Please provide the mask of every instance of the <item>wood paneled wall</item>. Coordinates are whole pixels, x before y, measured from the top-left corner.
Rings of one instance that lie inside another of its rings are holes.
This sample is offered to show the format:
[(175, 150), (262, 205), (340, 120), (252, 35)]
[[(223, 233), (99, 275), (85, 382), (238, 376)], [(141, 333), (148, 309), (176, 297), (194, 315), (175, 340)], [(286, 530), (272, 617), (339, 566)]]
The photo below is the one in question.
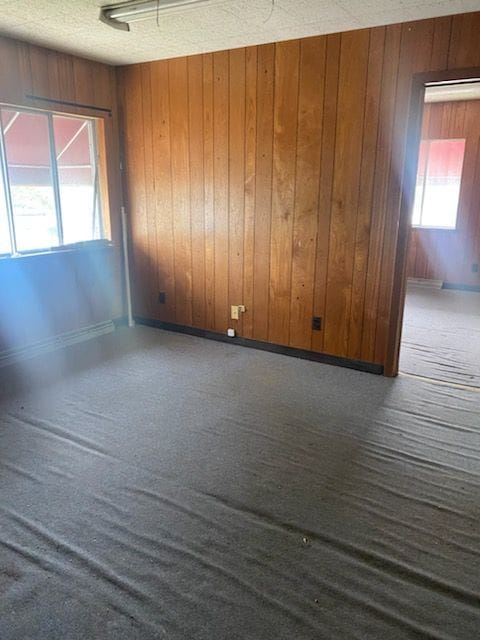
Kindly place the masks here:
[(407, 276), (439, 280), (457, 284), (480, 285), (480, 272), (472, 271), (472, 264), (480, 264), (480, 100), (472, 101), (425, 104), (422, 126), (422, 139), (465, 138), (466, 143), (456, 231), (412, 228), (408, 256)]
[[(0, 351), (21, 346), (59, 334), (72, 331), (120, 316), (123, 312), (120, 241), (121, 235), (119, 214), (121, 186), (115, 71), (112, 67), (6, 38), (0, 37), (0, 102), (8, 104), (102, 117), (104, 121), (106, 154), (108, 159), (108, 195), (113, 248), (72, 251), (14, 258), (0, 259)], [(29, 95), (90, 105), (112, 111), (111, 117), (105, 113), (29, 99)]]
[[(416, 72), (480, 66), (480, 13), (476, 13), (344, 33), (124, 67), (119, 72), (126, 164), (126, 180), (132, 231), (135, 280), (135, 311), (137, 315), (223, 332), (233, 325), (240, 336), (383, 364), (387, 347), (409, 104), (412, 77)], [(230, 304), (245, 304), (247, 311), (238, 322), (229, 319)], [(322, 317), (322, 331), (312, 331), (312, 316)], [(158, 291), (166, 291), (166, 304), (158, 304)]]

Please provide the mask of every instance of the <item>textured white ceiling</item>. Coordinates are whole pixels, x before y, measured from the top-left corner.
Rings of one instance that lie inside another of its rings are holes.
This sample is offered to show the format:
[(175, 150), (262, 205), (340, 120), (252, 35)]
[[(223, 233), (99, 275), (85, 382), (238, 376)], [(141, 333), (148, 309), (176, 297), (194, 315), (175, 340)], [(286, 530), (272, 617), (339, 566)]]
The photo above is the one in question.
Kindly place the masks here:
[(161, 13), (158, 27), (155, 19), (132, 23), (130, 32), (120, 32), (98, 21), (99, 6), (109, 4), (108, 0), (0, 0), (0, 33), (16, 38), (113, 64), (125, 64), (277, 41), (431, 17), (480, 10), (480, 0), (274, 0), (272, 12), (272, 0), (211, 0), (194, 7), (186, 7)]

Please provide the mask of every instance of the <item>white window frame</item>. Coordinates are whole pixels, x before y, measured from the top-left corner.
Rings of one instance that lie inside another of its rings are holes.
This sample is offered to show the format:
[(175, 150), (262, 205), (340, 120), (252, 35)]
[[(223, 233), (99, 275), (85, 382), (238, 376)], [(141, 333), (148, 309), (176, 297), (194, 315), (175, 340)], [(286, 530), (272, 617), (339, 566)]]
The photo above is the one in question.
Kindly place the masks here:
[(90, 122), (88, 130), (94, 164), (94, 188), (100, 237), (89, 240), (81, 241), (81, 245), (88, 243), (108, 240), (106, 232), (102, 199), (102, 191), (100, 181), (100, 169), (101, 161), (98, 149), (97, 119), (82, 115), (16, 106), (0, 102), (0, 111), (5, 110), (42, 115), (46, 116), (48, 124), (49, 148), (52, 184), (58, 235), (59, 240), (58, 245), (46, 248), (40, 247), (36, 249), (18, 250), (16, 238), (14, 209), (12, 200), (3, 123), (0, 117), (0, 169), (3, 179), (4, 193), (10, 241), (11, 252), (0, 254), (0, 257), (14, 257), (34, 254), (55, 252), (75, 245), (70, 244), (64, 245), (62, 209), (60, 193), (60, 183), (56, 151), (53, 120), (54, 116), (73, 118)]
[[(422, 191), (420, 209), (420, 223), (412, 223), (412, 228), (417, 229), (448, 231), (457, 231), (458, 212), (460, 201), (460, 191), (463, 174), (463, 170), (466, 148), (466, 138), (425, 138), (420, 142), (428, 143), (426, 154), (424, 172), (423, 176)], [(462, 172), (460, 176), (460, 183), (458, 199), (457, 201), (455, 215), (455, 225), (453, 226), (428, 225), (422, 224), (422, 219), (426, 188), (426, 183), (428, 175), (428, 171), (430, 152), (432, 142), (443, 142), (441, 141), (456, 142), (464, 142), (464, 151), (462, 161)], [(412, 216), (415, 209), (415, 199), (414, 201)], [(418, 176), (418, 167), (417, 169), (417, 178)]]

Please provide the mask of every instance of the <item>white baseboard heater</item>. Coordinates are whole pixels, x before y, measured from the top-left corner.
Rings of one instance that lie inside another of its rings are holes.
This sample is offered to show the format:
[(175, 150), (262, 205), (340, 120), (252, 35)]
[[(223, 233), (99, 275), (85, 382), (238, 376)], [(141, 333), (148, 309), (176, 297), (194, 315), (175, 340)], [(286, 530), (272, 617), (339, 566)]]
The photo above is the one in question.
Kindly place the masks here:
[(115, 324), (110, 320), (78, 330), (66, 333), (29, 344), (23, 347), (0, 351), (0, 367), (26, 360), (45, 353), (53, 351), (103, 335), (115, 331)]
[(443, 285), (443, 281), (441, 280), (426, 279), (409, 277), (407, 280), (407, 286), (425, 287), (430, 288), (441, 289)]

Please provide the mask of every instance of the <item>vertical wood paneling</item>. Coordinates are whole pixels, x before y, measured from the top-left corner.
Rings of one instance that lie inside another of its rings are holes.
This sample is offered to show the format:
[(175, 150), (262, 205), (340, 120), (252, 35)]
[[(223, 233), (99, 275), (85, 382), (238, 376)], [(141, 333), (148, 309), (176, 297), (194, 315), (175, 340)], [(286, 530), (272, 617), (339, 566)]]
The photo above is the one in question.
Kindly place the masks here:
[(452, 17), (448, 16), (434, 20), (434, 27), (431, 60), (429, 66), (432, 69), (446, 69), (448, 65), (449, 48), (452, 26)]
[[(229, 305), (245, 304), (243, 297), (244, 233), (245, 192), (245, 80), (245, 49), (238, 49), (230, 52), (229, 57), (229, 157), (228, 161), (229, 175), (229, 228), (228, 232), (229, 280), (228, 287)], [(229, 324), (243, 336), (243, 313), (238, 320), (230, 320)]]
[(94, 104), (103, 105), (107, 105), (108, 101), (109, 86), (108, 77), (108, 69), (103, 65), (97, 66), (93, 69), (93, 98)]
[(214, 326), (215, 330), (224, 333), (229, 325), (229, 302), (228, 295), (229, 273), (228, 265), (229, 233), (229, 179), (228, 175), (229, 139), (229, 52), (221, 52), (213, 54), (214, 93), (213, 100), (214, 165), (214, 256), (215, 272), (214, 277), (215, 303)]
[[(23, 103), (25, 93), (31, 93), (32, 87), (31, 64), (36, 65), (36, 58), (29, 55), (28, 45), (7, 39), (0, 39), (0, 46), (1, 59), (0, 70), (0, 88), (3, 100), (21, 104)], [(28, 70), (28, 73), (22, 72), (22, 60)], [(40, 48), (39, 53), (44, 60), (46, 53)], [(26, 56), (24, 53), (25, 47), (27, 50)]]
[(189, 151), (188, 85), (187, 58), (179, 58), (169, 62), (170, 129), (170, 140), (172, 171), (172, 193), (174, 240), (175, 308), (176, 322), (180, 324), (192, 325), (192, 270), (191, 237)]
[(334, 161), (336, 141), (335, 135), (337, 118), (337, 104), (339, 73), (339, 67), (341, 35), (332, 35), (326, 38), (325, 84), (322, 120), (322, 136), (317, 231), (314, 289), (313, 315), (322, 318), (323, 324), (321, 331), (313, 331), (312, 336), (312, 350), (322, 352), (324, 347), (326, 298), (331, 216), (331, 203), (333, 183)]
[(132, 254), (133, 272), (133, 297), (138, 315), (148, 314), (152, 306), (151, 292), (149, 288), (150, 280), (150, 272), (149, 263), (155, 260), (156, 256), (149, 256), (146, 191), (144, 164), (145, 163), (144, 146), (136, 144), (138, 139), (143, 137), (143, 114), (142, 85), (141, 80), (142, 70), (140, 66), (126, 68), (123, 74), (123, 89), (129, 100), (129, 106), (124, 115), (125, 137), (124, 146), (128, 151), (126, 159), (126, 166), (128, 178), (127, 185), (127, 193), (129, 201), (135, 203), (134, 207), (130, 208), (132, 242), (134, 249)]
[(188, 102), (189, 116), (189, 168), (191, 227), (192, 259), (192, 322), (194, 326), (204, 328), (206, 323), (205, 278), (205, 222), (203, 154), (204, 150), (203, 129), (203, 69), (201, 57), (188, 58), (188, 84), (189, 98)]
[(291, 274), (292, 254), (293, 215), (295, 199), (295, 175), (298, 99), (299, 58), (300, 50), (299, 41), (276, 44), (275, 59), (274, 127), (272, 189), (272, 205), (270, 247), (269, 319), (268, 338), (272, 343), (289, 344)]
[[(48, 61), (49, 57), (53, 53), (43, 48), (31, 46), (30, 64), (32, 83), (32, 93), (37, 96), (48, 96), (50, 89)], [(79, 65), (82, 64), (91, 69), (91, 66), (87, 64), (87, 62), (79, 59), (75, 63)], [(85, 89), (82, 85), (81, 90), (81, 94), (84, 95)], [(58, 93), (55, 92), (56, 96), (54, 97), (58, 97)]]
[(322, 129), (322, 113), (324, 96), (326, 39), (310, 39), (301, 42), (298, 111), (296, 168), (295, 173), (295, 192), (292, 261), (292, 271), (290, 297), (290, 346), (308, 349), (312, 348), (312, 328), (315, 258), (318, 219), (317, 215), (319, 187)]
[[(476, 36), (480, 14), (469, 14), (377, 28), (203, 55), (168, 62), (170, 77), (152, 75), (151, 96), (166, 92), (170, 98), (168, 121), (152, 108), (152, 131), (167, 127), (171, 143), (153, 152), (156, 206), (157, 258), (153, 246), (147, 248), (175, 292), (175, 322), (223, 332), (233, 324), (241, 336), (384, 364), (392, 319), (395, 262), (406, 147), (406, 132), (412, 77), (416, 72), (480, 65)], [(135, 237), (143, 237), (146, 186), (133, 187)], [(441, 131), (458, 130), (463, 120), (457, 109), (449, 109), (440, 118)], [(149, 153), (141, 149), (138, 168), (130, 169), (129, 184), (149, 173)], [(124, 92), (124, 111), (138, 111), (136, 87)], [(230, 319), (230, 304), (245, 304), (247, 311), (238, 323)], [(444, 256), (446, 239), (438, 237), (431, 244), (431, 256)], [(312, 315), (322, 318), (322, 330), (311, 331)], [(423, 272), (434, 273), (433, 260), (424, 259)], [(174, 238), (159, 231), (173, 222)], [(473, 203), (478, 192), (471, 188), (465, 196)], [(161, 173), (167, 186), (159, 187)], [(418, 239), (411, 245), (419, 253)], [(471, 174), (472, 185), (479, 174)], [(155, 164), (163, 163), (160, 174)]]
[(270, 245), (272, 190), (273, 127), (273, 113), (275, 49), (274, 45), (263, 45), (258, 48), (257, 118), (255, 207), (254, 268), (254, 282), (253, 337), (259, 340), (268, 340), (268, 312), (270, 269)]
[(208, 54), (203, 57), (203, 122), (204, 144), (203, 148), (204, 158), (204, 199), (205, 221), (205, 278), (206, 328), (212, 331), (215, 327), (215, 223), (214, 200), (214, 141), (213, 118), (213, 88), (214, 84), (213, 71), (213, 54)]
[(480, 66), (480, 49), (479, 44), (480, 22), (480, 12), (474, 13), (456, 15), (452, 17), (452, 27), (450, 44), (448, 56), (448, 68), (463, 68)]
[[(49, 95), (58, 99), (73, 101), (75, 100), (75, 88), (73, 70), (73, 61), (71, 56), (55, 52), (51, 52), (48, 56), (49, 94)], [(101, 102), (108, 103), (108, 96), (110, 93), (110, 88), (108, 80), (109, 70), (105, 69), (106, 76), (105, 79), (105, 99)]]
[(360, 184), (360, 172), (362, 153), (363, 115), (365, 108), (366, 76), (367, 71), (369, 40), (369, 31), (365, 30), (343, 34), (341, 44), (338, 99), (337, 108), (338, 110), (330, 230), (324, 348), (326, 352), (344, 356), (348, 356), (348, 345), (355, 244), (355, 232)]
[(382, 87), (380, 97), (380, 117), (375, 168), (369, 249), (365, 297), (364, 317), (362, 337), (362, 359), (369, 361), (375, 361), (376, 335), (376, 329), (380, 292), (383, 241), (387, 207), (388, 176), (390, 172), (393, 126), (395, 111), (398, 67), (400, 51), (401, 26), (395, 25), (386, 28), (383, 60), (382, 81)]
[(156, 233), (157, 249), (156, 253), (157, 267), (157, 291), (166, 293), (166, 303), (157, 307), (157, 315), (160, 319), (173, 322), (175, 318), (175, 297), (173, 223), (172, 194), (170, 117), (169, 92), (163, 89), (169, 84), (169, 76), (168, 63), (164, 61), (151, 65), (151, 91), (153, 120), (152, 137), (155, 189)]
[(253, 334), (254, 299), (255, 221), (255, 196), (257, 117), (257, 47), (251, 47), (246, 49), (245, 112), (245, 174), (244, 231), (243, 300), (247, 310), (243, 318), (243, 336), (251, 338)]
[(352, 282), (352, 298), (350, 316), (350, 328), (348, 338), (348, 357), (361, 360), (366, 282), (371, 226), (374, 175), (376, 160), (380, 111), (379, 111), (385, 37), (385, 30), (380, 28), (371, 30), (368, 55), (365, 106), (363, 129), (362, 151), (359, 194), (354, 249), (354, 260)]
[(154, 172), (153, 149), (152, 97), (151, 93), (150, 70), (149, 65), (142, 65), (141, 70), (142, 113), (144, 143), (144, 168), (145, 202), (147, 245), (147, 288), (150, 293), (148, 307), (150, 316), (154, 317), (158, 316), (157, 294), (158, 288), (158, 247), (156, 229), (156, 202)]
[(75, 59), (73, 63), (73, 72), (75, 91), (75, 99), (80, 102), (80, 95), (89, 104), (93, 101), (94, 97), (93, 88), (93, 74), (92, 67), (85, 60), (79, 59)]

